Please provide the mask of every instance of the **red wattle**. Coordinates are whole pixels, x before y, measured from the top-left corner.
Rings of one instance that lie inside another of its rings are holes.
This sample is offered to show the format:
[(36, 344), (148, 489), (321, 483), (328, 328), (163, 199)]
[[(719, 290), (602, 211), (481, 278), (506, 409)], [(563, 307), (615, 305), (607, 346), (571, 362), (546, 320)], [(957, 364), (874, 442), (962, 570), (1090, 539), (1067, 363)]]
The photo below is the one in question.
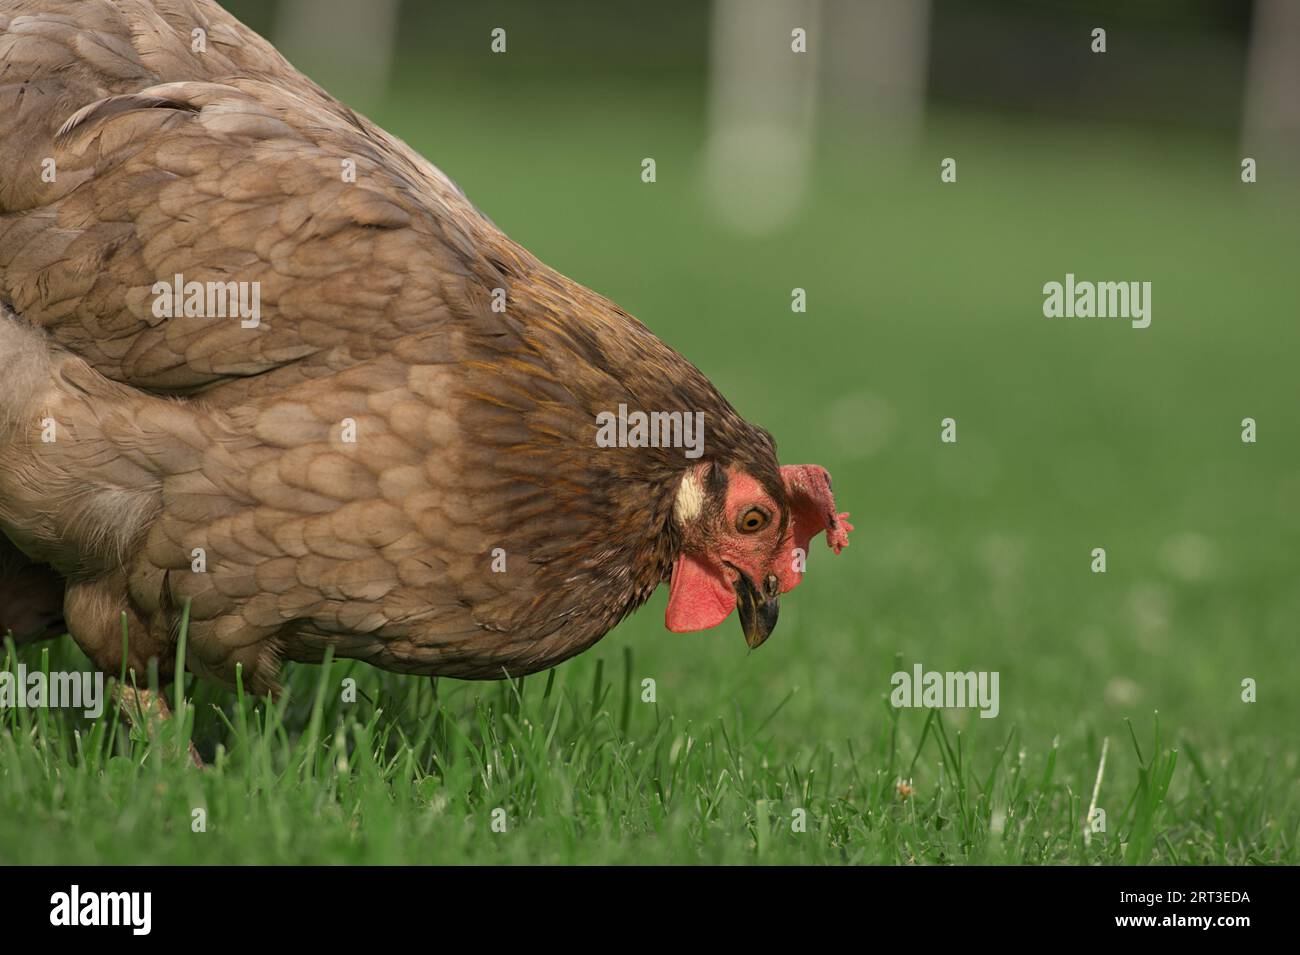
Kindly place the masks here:
[(673, 632), (688, 632), (712, 628), (723, 622), (735, 607), (736, 599), (734, 591), (723, 572), (683, 553), (674, 564), (671, 578), (669, 600), (666, 613), (666, 627)]

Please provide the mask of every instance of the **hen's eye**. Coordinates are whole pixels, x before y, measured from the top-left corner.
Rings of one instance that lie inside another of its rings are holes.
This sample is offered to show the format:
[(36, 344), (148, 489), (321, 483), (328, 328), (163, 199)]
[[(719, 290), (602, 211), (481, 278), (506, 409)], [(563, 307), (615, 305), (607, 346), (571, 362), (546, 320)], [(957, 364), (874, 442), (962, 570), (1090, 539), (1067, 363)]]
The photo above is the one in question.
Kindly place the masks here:
[(754, 533), (764, 528), (769, 520), (768, 514), (760, 508), (754, 507), (746, 511), (739, 519), (737, 523), (738, 530), (743, 533)]

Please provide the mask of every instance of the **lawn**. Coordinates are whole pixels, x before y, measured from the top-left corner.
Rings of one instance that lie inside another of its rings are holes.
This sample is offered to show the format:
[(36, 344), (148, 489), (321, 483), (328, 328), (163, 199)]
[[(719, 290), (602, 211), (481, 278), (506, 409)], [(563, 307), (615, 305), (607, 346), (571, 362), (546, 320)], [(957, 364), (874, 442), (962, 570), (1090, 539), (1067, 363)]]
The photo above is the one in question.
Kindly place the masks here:
[[(704, 128), (699, 89), (670, 83), (621, 88), (558, 81), (528, 90), (484, 84), (430, 109), (418, 83), (404, 83), (374, 117), (438, 163), (501, 227), (552, 265), (616, 300), (699, 365), (746, 416), (774, 433), (784, 462), (825, 464), (858, 530), (840, 558), (815, 542), (806, 582), (786, 599), (774, 638), (750, 653), (734, 620), (707, 634), (673, 635), (663, 629), (664, 593), (580, 658), (520, 682), (484, 684), (394, 676), (350, 661), (287, 668), (287, 694), (272, 704), (189, 681), (187, 719), (151, 743), (108, 714), (93, 723), (61, 711), (0, 711), (0, 863), (1298, 863), (1298, 824), (1300, 460), (1297, 391), (1296, 193), (1276, 183), (1241, 184), (1233, 145), (1165, 130), (1063, 126), (936, 112), (914, 152), (890, 150), (849, 121), (822, 123), (808, 205), (790, 227), (762, 239), (729, 234), (708, 216), (696, 173)], [(1152, 324), (1043, 317), (1043, 284), (1065, 278), (1152, 281)], [(999, 673), (1000, 713), (890, 706), (891, 673), (925, 669)], [(27, 665), (73, 670), (87, 665), (69, 638), (19, 651)], [(189, 731), (210, 767), (194, 769), (175, 738)], [(1083, 833), (1094, 790), (1106, 831)], [(958, 182), (939, 183), (939, 159), (958, 158)], [(657, 158), (658, 182), (639, 181), (643, 156)], [(808, 312), (791, 313), (792, 288), (808, 290)], [(941, 419), (957, 420), (957, 443), (940, 442)], [(1240, 440), (1244, 417), (1257, 419), (1258, 442)], [(1092, 572), (1093, 548), (1106, 548), (1107, 572)], [(1242, 701), (1244, 679), (1257, 681), (1256, 702)]]

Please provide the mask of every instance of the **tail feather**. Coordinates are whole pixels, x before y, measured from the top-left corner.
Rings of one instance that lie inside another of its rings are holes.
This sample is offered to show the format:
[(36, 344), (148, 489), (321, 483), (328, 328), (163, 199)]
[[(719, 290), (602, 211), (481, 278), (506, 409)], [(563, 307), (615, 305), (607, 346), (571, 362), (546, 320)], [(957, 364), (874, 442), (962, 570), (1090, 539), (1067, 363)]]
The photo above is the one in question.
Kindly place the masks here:
[(0, 376), (6, 383), (0, 394), (0, 529), (36, 561), (46, 562), (64, 574), (92, 574), (117, 567), (160, 508), (161, 481), (144, 446), (157, 441), (148, 431), (167, 401), (105, 379), (79, 358), (53, 345), (42, 330), (31, 326), (0, 306)]

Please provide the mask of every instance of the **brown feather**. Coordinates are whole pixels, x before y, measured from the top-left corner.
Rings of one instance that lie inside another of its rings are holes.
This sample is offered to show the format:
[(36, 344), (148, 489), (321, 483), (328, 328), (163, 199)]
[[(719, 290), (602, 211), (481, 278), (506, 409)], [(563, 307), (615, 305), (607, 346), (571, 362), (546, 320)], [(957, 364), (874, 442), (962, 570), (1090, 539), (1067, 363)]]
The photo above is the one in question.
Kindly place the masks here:
[[(131, 655), (169, 654), (180, 607), (191, 601), (190, 663), (196, 672), (230, 684), (240, 663), (257, 689), (273, 688), (280, 659), (319, 660), (325, 646), (394, 670), (487, 679), (546, 668), (590, 646), (663, 583), (681, 546), (671, 506), (689, 461), (678, 448), (598, 448), (595, 415), (618, 408), (705, 412), (708, 460), (742, 465), (781, 503), (785, 495), (770, 435), (744, 421), (698, 370), (616, 305), (548, 268), (497, 230), (445, 176), (401, 142), (339, 104), (287, 64), (266, 42), (206, 0), (0, 0), (0, 147), (8, 174), (0, 184), (0, 304), (0, 369), (13, 385), (0, 408), (0, 528), (33, 560), (46, 561), (68, 579), (68, 623), (97, 664), (116, 669), (112, 626), (123, 608), (145, 635)], [(251, 330), (230, 319), (155, 317), (151, 287), (179, 273), (187, 280), (260, 282), (262, 325)], [(189, 53), (189, 33), (197, 25), (210, 33), (208, 54)], [(43, 419), (57, 420), (63, 437), (51, 446), (36, 437)], [(56, 159), (58, 180), (44, 184), (37, 173), (43, 156)], [(494, 549), (505, 551), (508, 572), (491, 572)], [(343, 159), (356, 161), (356, 183), (340, 178)], [(506, 312), (492, 310), (494, 289), (506, 291)], [(342, 441), (345, 421), (356, 425), (357, 443)]]

